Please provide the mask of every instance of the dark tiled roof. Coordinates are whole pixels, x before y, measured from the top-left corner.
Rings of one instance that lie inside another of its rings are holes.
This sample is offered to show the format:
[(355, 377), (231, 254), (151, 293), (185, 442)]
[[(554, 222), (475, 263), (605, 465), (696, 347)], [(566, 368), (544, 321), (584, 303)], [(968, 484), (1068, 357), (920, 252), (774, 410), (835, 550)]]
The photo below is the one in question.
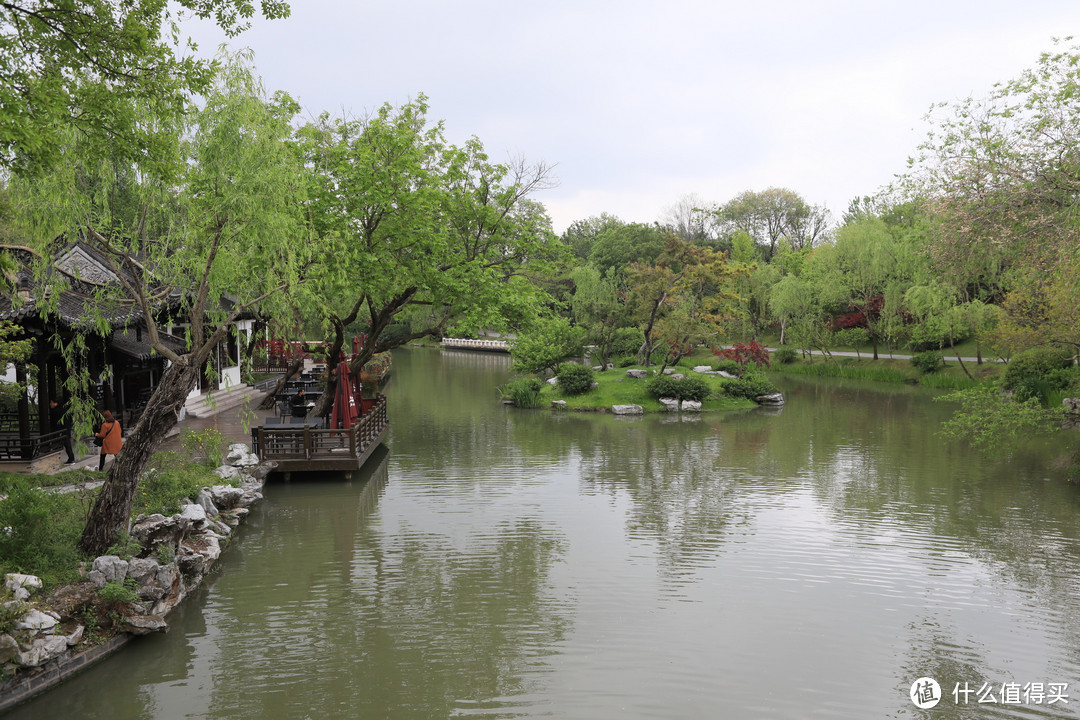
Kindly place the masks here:
[[(146, 360), (156, 355), (149, 343), (149, 335), (144, 332), (140, 334), (135, 329), (126, 328), (116, 331), (109, 337), (109, 347), (128, 356), (138, 360)], [(178, 354), (182, 354), (187, 351), (185, 341), (181, 338), (162, 333), (158, 336), (167, 347)]]

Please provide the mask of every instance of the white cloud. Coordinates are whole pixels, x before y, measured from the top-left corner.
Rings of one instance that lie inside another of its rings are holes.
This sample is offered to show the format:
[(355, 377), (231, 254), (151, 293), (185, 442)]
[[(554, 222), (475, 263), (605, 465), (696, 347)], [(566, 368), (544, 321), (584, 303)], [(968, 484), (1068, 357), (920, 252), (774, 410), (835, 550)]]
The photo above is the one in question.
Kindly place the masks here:
[[(564, 1), (524, 4), (476, 0), (456, 3), (410, 0), (359, 3), (324, 0), (294, 0), (292, 19), (260, 23), (233, 44), (251, 46), (268, 88), (289, 90), (311, 113), (372, 110), (385, 102), (400, 103), (422, 92), (430, 96), (432, 119), (444, 119), (452, 142), (476, 134), (496, 159), (509, 154), (556, 164), (561, 186), (541, 195), (559, 231), (577, 219), (608, 212), (632, 221), (654, 221), (679, 197), (690, 192), (719, 203), (746, 189), (786, 186), (839, 215), (852, 197), (873, 193), (905, 169), (905, 161), (925, 134), (923, 116), (932, 103), (985, 93), (994, 82), (1011, 78), (1051, 47), (1051, 38), (1077, 31), (1080, 14), (1070, 0), (1029, 0), (1021, 12), (1014, 2), (921, 0), (900, 3), (763, 1), (759, 3)], [(202, 25), (195, 31), (205, 47), (216, 47), (220, 37)]]

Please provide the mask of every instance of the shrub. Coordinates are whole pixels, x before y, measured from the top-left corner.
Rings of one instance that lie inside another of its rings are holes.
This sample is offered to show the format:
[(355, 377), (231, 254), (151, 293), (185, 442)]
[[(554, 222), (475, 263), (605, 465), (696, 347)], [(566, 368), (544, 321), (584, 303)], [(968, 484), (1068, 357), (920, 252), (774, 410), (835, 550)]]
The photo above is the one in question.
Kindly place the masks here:
[(749, 370), (739, 378), (723, 380), (723, 393), (733, 397), (739, 397), (754, 400), (757, 396), (775, 393), (777, 389), (767, 377), (761, 371)]
[(128, 581), (128, 579), (123, 584), (114, 582), (106, 582), (104, 586), (98, 590), (98, 594), (105, 602), (117, 604), (130, 604), (136, 602), (139, 598), (134, 589)]
[(669, 397), (681, 400), (695, 400), (701, 402), (708, 398), (712, 391), (707, 382), (700, 378), (690, 377), (679, 379), (666, 375), (661, 375), (650, 379), (646, 385), (646, 391), (655, 398)]
[(1029, 349), (1018, 354), (1008, 363), (1004, 377), (1003, 383), (1006, 388), (1014, 390), (1026, 380), (1033, 378), (1045, 378), (1056, 389), (1062, 389), (1068, 385), (1072, 377), (1072, 358), (1053, 348), (1042, 347)]
[(925, 351), (916, 353), (911, 357), (910, 363), (921, 373), (926, 374), (935, 372), (945, 364), (941, 353), (933, 351)]
[(46, 492), (23, 483), (16, 483), (9, 488), (7, 498), (0, 502), (0, 554), (0, 573), (23, 572), (39, 576), (48, 586), (75, 579), (80, 558), (77, 547), (85, 519), (82, 497), (77, 493), (56, 493)]
[(197, 431), (186, 428), (181, 435), (181, 445), (186, 452), (191, 453), (194, 458), (199, 459), (209, 467), (214, 468), (218, 467), (221, 463), (225, 453), (225, 439), (222, 433), (212, 428), (207, 428)]
[(621, 328), (615, 331), (611, 343), (610, 351), (613, 356), (618, 355), (628, 355), (636, 357), (636, 354), (644, 341), (644, 334), (640, 329), (634, 328)]
[(626, 355), (615, 358), (613, 362), (614, 365), (619, 368), (625, 368), (634, 366), (636, 364), (637, 360), (636, 356), (632, 355)]
[(793, 364), (797, 358), (797, 352), (791, 348), (783, 347), (785, 348), (779, 348), (772, 353), (777, 362), (781, 364)]
[(512, 400), (515, 406), (523, 408), (537, 408), (541, 406), (540, 394), (544, 383), (538, 378), (518, 378), (506, 384), (500, 389), (502, 396)]
[(160, 513), (169, 515), (179, 511), (181, 498), (195, 498), (202, 487), (225, 483), (219, 476), (206, 466), (186, 461), (175, 451), (157, 453), (151, 458), (150, 467), (144, 474), (137, 488), (132, 510), (133, 514), (145, 514)]
[(736, 361), (728, 359), (722, 359), (717, 364), (715, 370), (724, 372), (735, 375), (740, 374), (742, 367)]
[(579, 395), (591, 389), (594, 380), (592, 369), (583, 365), (567, 363), (561, 366), (557, 376), (559, 388), (567, 395)]

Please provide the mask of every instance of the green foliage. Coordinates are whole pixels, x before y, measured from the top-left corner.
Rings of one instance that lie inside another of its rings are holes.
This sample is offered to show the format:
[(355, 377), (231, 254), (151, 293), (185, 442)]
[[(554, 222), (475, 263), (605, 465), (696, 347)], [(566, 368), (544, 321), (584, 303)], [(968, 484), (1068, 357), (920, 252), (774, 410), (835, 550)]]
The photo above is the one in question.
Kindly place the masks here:
[(780, 347), (772, 353), (773, 358), (778, 362), (776, 363), (787, 365), (795, 362), (798, 354), (794, 349), (787, 347)]
[(75, 579), (80, 556), (76, 548), (85, 514), (81, 496), (77, 493), (59, 493), (47, 492), (24, 483), (14, 483), (9, 487), (7, 498), (0, 502), (0, 573), (21, 572), (36, 575), (50, 586)]
[(97, 592), (99, 596), (104, 602), (115, 604), (130, 604), (138, 601), (139, 597), (136, 593), (130, 578), (127, 578), (124, 583), (108, 582)]
[(638, 328), (628, 328), (621, 328), (615, 331), (611, 343), (611, 353), (615, 356), (626, 356), (630, 358), (632, 364), (636, 358), (636, 354), (644, 341), (644, 333)]
[(533, 409), (542, 406), (541, 394), (544, 384), (539, 378), (518, 378), (501, 387), (500, 392), (502, 397), (511, 399), (516, 407)]
[(736, 375), (741, 374), (743, 367), (738, 361), (731, 359), (725, 358), (720, 360), (716, 364), (715, 369), (729, 374)]
[(567, 363), (562, 365), (557, 374), (559, 388), (565, 395), (578, 395), (590, 390), (594, 380), (592, 368), (573, 363)]
[(724, 379), (723, 384), (723, 392), (730, 396), (754, 400), (759, 396), (777, 392), (776, 387), (762, 371), (749, 367), (741, 377), (733, 379)]
[(150, 461), (150, 466), (141, 479), (135, 495), (132, 511), (133, 515), (159, 513), (169, 515), (179, 511), (181, 498), (193, 499), (203, 487), (224, 483), (221, 478), (204, 465), (193, 463), (184, 459), (172, 450), (155, 454)]
[(562, 362), (567, 358), (581, 353), (584, 333), (580, 328), (573, 327), (566, 318), (552, 318), (540, 321), (529, 331), (520, 335), (511, 343), (511, 353), (514, 371), (526, 373), (537, 373), (549, 370), (557, 372)]
[(1007, 366), (1003, 382), (1005, 388), (1014, 390), (1024, 382), (1039, 379), (1044, 381), (1054, 389), (1062, 389), (1071, 381), (1072, 358), (1056, 349), (1044, 347), (1026, 350), (1014, 356)]
[(1061, 413), (1043, 408), (1036, 397), (1021, 402), (1007, 397), (989, 383), (966, 390), (961, 390), (935, 399), (956, 402), (961, 405), (951, 419), (943, 423), (942, 433), (945, 437), (967, 441), (981, 450), (989, 452), (1003, 452), (1031, 436), (1051, 432), (1060, 424)]
[(29, 607), (27, 603), (10, 599), (0, 602), (0, 634), (11, 634), (14, 630), (14, 623), (24, 617)]
[(703, 402), (712, 394), (712, 390), (705, 380), (695, 377), (686, 377), (679, 379), (669, 375), (659, 375), (649, 380), (645, 388), (651, 395), (659, 399), (668, 397), (680, 400), (691, 400)]
[[(0, 164), (29, 172), (56, 164), (64, 157), (62, 141), (74, 131), (115, 152), (111, 156), (103, 147), (101, 157), (157, 159), (177, 118), (192, 105), (192, 95), (208, 89), (215, 63), (177, 52), (184, 47), (180, 37), (172, 38), (179, 12), (212, 20), (231, 36), (247, 28), (255, 9), (251, 0), (180, 0), (179, 7), (155, 0), (83, 0), (72, 2), (17, 0), (2, 5), (0, 21), (4, 39), (0, 46)], [(262, 14), (267, 18), (288, 17), (289, 5), (279, 0), (262, 2)], [(145, 123), (135, 106), (151, 107), (158, 121)]]
[(933, 373), (942, 368), (944, 364), (943, 357), (941, 353), (933, 351), (927, 351), (914, 354), (911, 358), (911, 363), (919, 372), (924, 374)]
[(181, 445), (184, 450), (192, 455), (192, 457), (210, 468), (215, 468), (220, 466), (225, 453), (226, 441), (223, 434), (214, 428), (207, 428), (200, 430), (184, 429), (181, 434)]
[(599, 232), (592, 246), (589, 257), (591, 263), (597, 267), (603, 275), (610, 269), (620, 272), (632, 262), (651, 263), (664, 251), (665, 234), (662, 229), (639, 223), (621, 224), (612, 223)]
[(103, 554), (116, 556), (124, 560), (128, 560), (139, 555), (143, 549), (140, 543), (125, 532), (120, 532), (117, 541)]

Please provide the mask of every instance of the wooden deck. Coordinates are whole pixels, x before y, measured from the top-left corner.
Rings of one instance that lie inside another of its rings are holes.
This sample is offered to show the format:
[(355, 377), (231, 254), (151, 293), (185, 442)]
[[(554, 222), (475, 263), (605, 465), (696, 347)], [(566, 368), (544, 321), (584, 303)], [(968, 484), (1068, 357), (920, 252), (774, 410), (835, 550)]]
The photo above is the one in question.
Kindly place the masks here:
[(384, 439), (389, 427), (385, 395), (381, 395), (350, 430), (316, 428), (309, 426), (262, 427), (252, 428), (252, 448), (261, 461), (273, 461), (279, 464), (275, 472), (284, 473), (316, 471), (351, 472), (359, 469)]

